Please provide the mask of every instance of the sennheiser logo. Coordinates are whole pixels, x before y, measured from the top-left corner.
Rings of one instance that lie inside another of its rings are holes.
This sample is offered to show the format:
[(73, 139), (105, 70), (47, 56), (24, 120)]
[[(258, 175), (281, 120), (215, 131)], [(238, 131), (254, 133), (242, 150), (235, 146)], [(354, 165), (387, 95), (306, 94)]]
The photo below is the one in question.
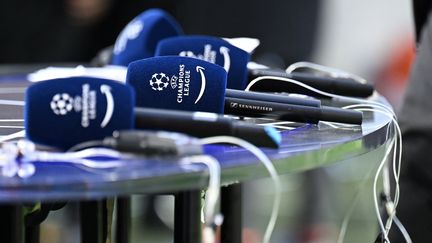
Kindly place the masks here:
[[(150, 79), (149, 83), (152, 89), (158, 91), (162, 91), (170, 85), (172, 89), (177, 91), (176, 98), (177, 103), (182, 103), (185, 98), (189, 97), (190, 93), (191, 74), (191, 70), (188, 70), (184, 64), (180, 64), (177, 75), (172, 75), (170, 79), (165, 73), (159, 72), (161, 73), (154, 73)], [(201, 100), (205, 92), (206, 88), (206, 84), (207, 82), (205, 74), (205, 68), (201, 66), (196, 66), (195, 71), (199, 74), (201, 81), (199, 92), (197, 97), (194, 102), (195, 105)]]
[[(55, 94), (52, 99), (50, 103), (50, 107), (54, 114), (61, 116), (66, 115), (72, 111), (81, 113), (81, 127), (87, 127), (90, 125), (91, 121), (97, 119), (97, 93), (95, 90), (91, 90), (89, 84), (82, 84), (82, 91), (81, 95), (73, 97), (69, 94), (65, 93)], [(104, 128), (110, 121), (112, 117), (114, 110), (114, 101), (113, 96), (111, 92), (111, 87), (107, 85), (100, 85), (100, 92), (105, 96), (106, 100), (107, 107), (103, 118), (101, 124), (100, 122), (100, 127)]]
[(50, 104), (51, 108), (56, 115), (65, 115), (73, 109), (73, 99), (70, 95), (66, 93), (61, 93), (63, 94), (58, 94), (54, 95)]
[(152, 89), (157, 91), (161, 91), (167, 87), (170, 81), (169, 77), (164, 73), (160, 72), (162, 73), (154, 73), (151, 78), (149, 82), (150, 85)]
[[(207, 43), (204, 47), (203, 53), (196, 54), (192, 51), (183, 51), (179, 53), (179, 56), (182, 56), (191, 57), (203, 60), (208, 62), (215, 63), (216, 63), (216, 61), (217, 51), (213, 50), (212, 49), (212, 45), (208, 44)], [(226, 46), (221, 46), (219, 49), (219, 53), (222, 55), (223, 59), (223, 66), (226, 71), (229, 72), (231, 63), (230, 58), (229, 52), (229, 48), (225, 47)]]
[(273, 108), (271, 107), (261, 106), (257, 105), (253, 105), (241, 104), (233, 102), (231, 102), (230, 105), (231, 108), (244, 109), (250, 110), (267, 111), (273, 111)]
[(114, 54), (118, 54), (124, 51), (126, 47), (127, 42), (134, 39), (138, 37), (142, 30), (144, 25), (143, 24), (140, 20), (134, 20), (130, 23), (129, 23), (121, 33), (116, 41), (113, 51)]

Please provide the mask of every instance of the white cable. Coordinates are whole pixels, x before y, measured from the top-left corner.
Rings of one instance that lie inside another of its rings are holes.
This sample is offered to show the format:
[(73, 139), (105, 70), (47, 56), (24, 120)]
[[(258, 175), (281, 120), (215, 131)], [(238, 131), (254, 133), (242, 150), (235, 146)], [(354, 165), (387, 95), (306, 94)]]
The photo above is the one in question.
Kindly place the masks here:
[[(375, 169), (371, 169), (364, 178), (363, 178), (361, 183), (358, 188), (357, 192), (352, 201), (349, 208), (346, 213), (342, 222), (338, 236), (338, 243), (343, 243), (344, 241), (345, 236), (349, 221), (350, 221), (354, 209), (360, 200), (360, 196), (362, 191), (366, 188), (366, 184), (371, 175), (374, 170)], [(390, 126), (388, 126), (387, 129), (386, 140), (388, 139), (389, 135)], [(390, 145), (388, 149), (392, 148)]]
[(361, 130), (361, 126), (353, 124), (346, 124), (334, 122), (322, 121), (318, 121), (322, 124), (325, 124), (333, 128), (338, 129), (342, 129), (357, 130)]
[(367, 80), (360, 76), (335, 68), (322, 65), (310, 62), (307, 62), (303, 61), (301, 62), (297, 62), (292, 64), (286, 68), (285, 72), (287, 73), (291, 73), (295, 70), (301, 68), (307, 68), (325, 73), (332, 77), (339, 78), (350, 78), (360, 83), (365, 84), (367, 83)]
[[(68, 163), (83, 166), (87, 168), (98, 169), (103, 169), (114, 168), (125, 165), (121, 159), (129, 157), (127, 156), (123, 156), (117, 151), (106, 149), (96, 149), (92, 148), (77, 152), (70, 152), (64, 153), (40, 151), (35, 150), (35, 146), (32, 142), (25, 140), (20, 140), (16, 142), (3, 143), (0, 153), (0, 159), (1, 173), (3, 176), (12, 177), (16, 175), (22, 178), (25, 178), (33, 175), (36, 171), (35, 162), (48, 163)], [(105, 157), (110, 160), (96, 161), (90, 159), (92, 157)]]
[(10, 100), (0, 99), (0, 105), (4, 105), (19, 106), (23, 106), (25, 105), (25, 101), (14, 100)]
[(7, 128), (12, 129), (22, 129), (26, 127), (22, 126), (10, 125), (0, 125), (0, 128), (5, 129), (9, 129)]
[[(390, 145), (387, 149), (386, 148), (385, 154), (379, 165), (374, 178), (373, 188), (374, 202), (375, 211), (381, 231), (386, 242), (390, 242), (388, 238), (388, 231), (387, 231), (381, 216), (379, 209), (379, 203), (377, 197), (377, 193), (376, 191), (378, 178), (381, 171), (384, 165), (386, 164), (389, 153), (390, 154), (394, 147), (397, 138), (396, 137), (391, 140)], [(343, 221), (339, 235), (338, 239), (338, 243), (344, 242), (343, 241), (348, 223), (355, 205), (357, 202), (359, 198), (354, 198), (355, 203), (348, 211), (346, 216)], [(355, 110), (359, 110), (361, 109), (357, 109)]]
[(209, 175), (209, 180), (208, 189), (206, 195), (206, 204), (204, 212), (205, 226), (203, 232), (203, 243), (216, 243), (216, 237), (213, 228), (216, 225), (220, 225), (221, 221), (217, 221), (221, 218), (218, 218), (219, 214), (216, 214), (216, 209), (220, 196), (220, 165), (218, 161), (213, 157), (208, 155), (198, 155), (196, 156), (189, 156), (184, 158), (179, 162), (183, 164), (198, 163), (206, 165), (208, 167)]
[(24, 122), (24, 119), (0, 119), (0, 122)]
[[(395, 193), (395, 198), (394, 200), (395, 208), (398, 204), (400, 195), (399, 194), (399, 182), (401, 166), (402, 150), (402, 135), (401, 130), (397, 122), (396, 117), (394, 114), (390, 114), (383, 110), (379, 111), (379, 112), (384, 114), (392, 119), (392, 124), (393, 124), (397, 134), (398, 138), (396, 141), (393, 158), (393, 173), (395, 181), (396, 186)], [(353, 105), (342, 107), (345, 109), (349, 109), (366, 106), (375, 108), (376, 109), (380, 110), (382, 108), (371, 104), (356, 104), (358, 105)], [(399, 152), (398, 156), (396, 153)], [(372, 111), (376, 111), (378, 110), (374, 110)]]
[[(393, 173), (395, 181), (396, 189), (395, 187), (394, 205), (394, 209), (388, 211), (389, 218), (386, 224), (387, 232), (391, 227), (391, 223), (393, 218), (395, 214), (395, 210), (399, 200), (400, 194), (399, 180), (401, 164), (402, 142), (402, 137), (400, 128), (394, 115), (379, 107), (369, 104), (356, 104), (358, 105), (353, 105), (342, 107), (346, 109), (351, 109), (359, 107), (371, 107), (375, 109), (355, 109), (361, 111), (368, 111), (381, 113), (389, 117), (392, 121), (393, 126), (397, 132), (397, 136), (394, 144), (393, 155)], [(386, 195), (390, 196), (389, 189), (390, 183), (388, 177), (387, 170), (383, 170), (383, 179), (384, 191)], [(399, 155), (397, 158), (396, 154), (399, 147)]]
[[(57, 153), (59, 152), (49, 152), (35, 151), (24, 154), (24, 160), (28, 162), (32, 162), (34, 161), (48, 163), (54, 163), (58, 162), (63, 163), (65, 162), (73, 164), (83, 165), (90, 168), (101, 169), (120, 167), (125, 164), (120, 160), (125, 157), (119, 152), (111, 149), (101, 148), (90, 148), (75, 152)], [(100, 156), (113, 158), (111, 160), (103, 161), (96, 161), (86, 158), (91, 157), (98, 157)]]
[[(389, 155), (392, 150), (392, 146), (391, 146), (386, 151), (384, 156), (380, 163), (376, 173), (374, 177), (373, 186), (373, 196), (376, 216), (377, 216), (380, 228), (385, 240), (388, 242), (390, 242), (388, 238), (388, 235), (382, 218), (380, 212), (379, 208), (379, 204), (377, 196), (377, 183), (379, 176), (380, 173), (383, 167), (387, 160), (388, 155)], [(391, 145), (395, 142), (394, 138), (391, 142)]]
[(264, 243), (269, 243), (272, 234), (277, 220), (280, 205), (281, 197), (281, 183), (278, 175), (276, 170), (274, 166), (268, 157), (258, 148), (245, 140), (234, 137), (228, 136), (214, 136), (216, 137), (211, 137), (200, 139), (201, 143), (205, 145), (206, 144), (227, 143), (236, 145), (242, 147), (247, 150), (254, 154), (262, 163), (268, 171), (274, 183), (274, 189), (275, 193), (271, 215), (268, 223), (266, 228), (263, 240)]
[(400, 221), (396, 215), (393, 220), (400, 230), (404, 238), (407, 243), (412, 243), (412, 240), (409, 234), (406, 229)]
[[(396, 184), (394, 202), (393, 213), (389, 214), (389, 218), (386, 224), (386, 228), (387, 230), (383, 232), (388, 241), (387, 233), (390, 229), (391, 223), (395, 217), (395, 210), (399, 200), (400, 195), (399, 190), (399, 180), (401, 165), (402, 143), (402, 138), (399, 126), (397, 122), (395, 113), (392, 108), (382, 104), (378, 102), (350, 97), (332, 94), (312, 87), (296, 80), (281, 77), (273, 76), (264, 76), (253, 79), (244, 90), (249, 91), (251, 87), (260, 81), (268, 79), (277, 80), (294, 84), (302, 87), (312, 91), (319, 94), (337, 99), (344, 100), (348, 102), (359, 103), (351, 106), (343, 107), (346, 108), (350, 108), (351, 109), (357, 106), (370, 106), (376, 109), (356, 109), (362, 111), (369, 111), (382, 113), (391, 118), (393, 123), (399, 139), (393, 140), (394, 144), (393, 169), (393, 173)], [(381, 229), (383, 229), (383, 222), (379, 214), (379, 210), (376, 203), (376, 210), (378, 210), (378, 217)], [(396, 159), (396, 151), (398, 147), (397, 140), (399, 140), (399, 154), (397, 161)], [(382, 168), (383, 167), (379, 167), (377, 174), (378, 175)], [(376, 192), (374, 195), (374, 199), (377, 204), (376, 196)], [(376, 186), (374, 186), (374, 191), (376, 191)], [(289, 73), (293, 70), (288, 70)], [(396, 160), (398, 163), (396, 166)], [(401, 232), (403, 230), (400, 228)]]
[[(395, 201), (394, 199), (395, 206), (397, 206), (399, 199), (399, 182), (401, 166), (402, 150), (402, 135), (400, 127), (397, 122), (396, 117), (392, 114), (389, 113), (384, 110), (381, 110), (381, 108), (371, 104), (359, 104), (355, 105), (351, 105), (343, 107), (345, 109), (351, 109), (361, 107), (366, 107), (364, 106), (375, 108), (375, 109), (366, 110), (362, 109), (365, 111), (373, 111), (381, 113), (389, 117), (392, 121), (392, 123), (396, 131), (398, 139), (396, 140), (393, 158), (393, 173), (395, 181), (396, 186), (395, 197)], [(399, 152), (398, 156), (396, 153)]]
[[(383, 114), (389, 117), (392, 121), (397, 133), (397, 137), (394, 140), (394, 150), (398, 150), (398, 140), (399, 142), (399, 157), (394, 156), (393, 161), (393, 172), (396, 184), (394, 200), (393, 201), (393, 205), (386, 204), (386, 207), (392, 207), (390, 208), (386, 208), (389, 217), (386, 224), (385, 228), (385, 232), (383, 232), (384, 236), (387, 237), (389, 232), (391, 228), (391, 224), (396, 216), (396, 210), (399, 200), (400, 196), (400, 192), (399, 181), (401, 164), (402, 146), (402, 140), (401, 131), (399, 126), (395, 118), (390, 114), (384, 111), (375, 109), (368, 109), (362, 108), (364, 109), (354, 109), (361, 111), (367, 111), (378, 112)], [(376, 190), (378, 177), (379, 173), (382, 168), (381, 164), (377, 172), (376, 176), (374, 180), (374, 198), (376, 210), (379, 216), (379, 210), (378, 208)], [(402, 232), (404, 228), (401, 228), (397, 225), (401, 232)], [(380, 228), (383, 223), (384, 222), (380, 221)], [(397, 165), (395, 164), (397, 159)], [(378, 218), (381, 220), (381, 217)], [(390, 203), (392, 202), (387, 202)]]
[[(370, 111), (377, 111), (385, 114), (391, 118), (394, 124), (397, 124), (397, 122), (394, 117), (395, 117), (395, 113), (391, 108), (374, 101), (365, 100), (356, 98), (337, 95), (331, 93), (325, 92), (307, 85), (295, 80), (286, 78), (271, 76), (263, 76), (255, 79), (251, 81), (248, 85), (245, 90), (249, 91), (252, 86), (258, 82), (262, 80), (269, 79), (278, 80), (280, 81), (292, 83), (322, 95), (327, 96), (338, 99), (341, 99), (357, 103), (362, 103), (362, 107), (366, 105), (376, 108), (377, 109), (362, 109), (365, 111), (369, 110)], [(397, 170), (395, 165), (394, 168), (394, 172), (396, 184), (398, 184), (399, 180), (400, 166), (400, 162)], [(381, 229), (384, 230), (384, 233), (387, 232), (384, 228), (383, 222), (380, 216), (378, 217)], [(399, 199), (399, 193), (397, 188), (395, 200), (397, 202)], [(345, 108), (353, 108), (358, 105), (354, 105), (352, 106), (348, 106)], [(394, 126), (399, 130), (397, 125)], [(379, 173), (382, 168), (379, 168)], [(391, 213), (390, 217), (393, 218), (392, 215)], [(375, 186), (373, 190), (376, 190)], [(399, 186), (396, 187), (399, 188)]]
[(268, 79), (273, 80), (279, 80), (279, 81), (291, 83), (302, 87), (312, 91), (318, 94), (319, 94), (337, 99), (344, 100), (348, 102), (361, 103), (366, 103), (376, 105), (381, 107), (394, 115), (394, 111), (389, 107), (378, 102), (367, 100), (357, 98), (338, 95), (326, 92), (315, 88), (293, 79), (286, 78), (273, 76), (262, 76), (257, 78), (256, 78), (251, 81), (246, 88), (245, 91), (249, 91), (251, 87), (257, 83), (257, 82)]
[(25, 136), (25, 132), (26, 131), (22, 130), (21, 131), (7, 135), (0, 137), (0, 143), (2, 143), (15, 139), (20, 138), (24, 138)]

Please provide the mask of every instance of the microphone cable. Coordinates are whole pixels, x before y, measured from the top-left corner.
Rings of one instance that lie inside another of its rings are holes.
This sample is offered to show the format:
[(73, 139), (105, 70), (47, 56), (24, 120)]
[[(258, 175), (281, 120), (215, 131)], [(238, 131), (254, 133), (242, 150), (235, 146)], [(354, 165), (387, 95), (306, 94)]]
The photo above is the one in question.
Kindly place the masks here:
[[(354, 209), (360, 200), (360, 196), (363, 191), (365, 188), (368, 179), (370, 179), (373, 172), (375, 168), (374, 168), (368, 172), (364, 177), (359, 185), (355, 196), (350, 205), (350, 206), (345, 215), (342, 222), (338, 236), (337, 242), (339, 243), (343, 243), (345, 236), (348, 224), (351, 218)], [(385, 152), (385, 156), (388, 156), (390, 152), (391, 148), (392, 147), (388, 147)], [(387, 127), (386, 139), (388, 139), (389, 135), (390, 127)], [(394, 140), (394, 138), (393, 137), (392, 140), (392, 144)], [(386, 174), (389, 175), (385, 172), (383, 176)]]
[[(360, 108), (371, 106), (370, 104), (359, 104), (357, 105), (353, 105), (347, 106), (347, 108), (362, 111), (377, 112), (389, 117), (392, 121), (393, 127), (395, 131), (395, 138), (391, 141), (390, 146), (379, 166), (374, 179), (373, 188), (375, 209), (380, 226), (384, 239), (389, 242), (388, 235), (396, 215), (396, 209), (399, 202), (400, 194), (400, 187), (399, 182), (401, 165), (402, 149), (402, 137), (400, 128), (395, 117), (387, 112), (373, 107), (373, 109), (369, 108)], [(377, 184), (381, 170), (383, 174), (384, 204), (388, 218), (385, 224), (380, 216), (377, 189)], [(393, 174), (395, 182), (395, 191), (393, 200), (391, 199), (390, 188), (390, 182), (388, 174), (388, 170), (382, 170), (386, 164), (388, 155), (391, 150), (393, 150)], [(412, 241), (407, 231), (397, 218), (398, 223), (396, 224), (403, 235), (406, 242), (411, 243)]]
[(275, 197), (274, 195), (272, 210), (270, 218), (267, 225), (263, 239), (263, 243), (269, 243), (277, 220), (280, 206), (281, 198), (281, 184), (279, 176), (273, 164), (269, 158), (259, 148), (252, 144), (242, 139), (236, 137), (228, 136), (214, 136), (200, 139), (201, 144), (205, 145), (214, 144), (226, 143), (235, 145), (243, 148), (247, 150), (257, 157), (259, 161), (263, 164), (269, 173), (274, 185), (274, 189)]
[[(24, 130), (20, 130), (20, 131), (6, 135), (4, 135), (0, 136), (0, 143), (2, 143), (19, 138), (24, 138), (25, 136), (25, 132)], [(25, 105), (25, 101), (14, 100), (0, 99), (0, 105), (13, 106), (23, 106)], [(1, 125), (0, 128), (21, 129), (25, 127), (21, 125)], [(5, 122), (6, 123), (13, 122), (11, 123), (18, 122), (24, 122), (24, 119), (0, 119), (1, 123)]]
[(218, 203), (220, 198), (220, 188), (221, 184), (220, 180), (221, 174), (221, 170), (219, 162), (212, 156), (202, 154), (202, 145), (199, 140), (179, 133), (157, 132), (135, 131), (126, 131), (115, 131), (113, 136), (100, 140), (87, 141), (74, 146), (69, 150), (78, 150), (90, 147), (99, 146), (110, 147), (120, 151), (150, 157), (180, 157), (179, 164), (182, 166), (194, 164), (203, 164), (207, 166), (209, 174), (209, 179), (205, 202), (204, 213), (203, 243), (216, 243), (216, 237), (215, 228), (223, 223), (223, 218), (217, 210)]
[[(384, 227), (384, 223), (379, 212), (379, 208), (376, 190), (378, 177), (386, 161), (387, 155), (385, 155), (378, 168), (375, 176), (373, 189), (374, 193), (374, 204), (382, 235), (386, 241), (390, 242), (388, 238), (388, 233), (394, 220), (398, 222), (396, 224), (403, 235), (407, 243), (411, 243), (412, 241), (408, 233), (403, 225), (396, 216), (396, 207), (397, 207), (400, 195), (399, 187), (399, 181), (401, 164), (402, 144), (402, 138), (400, 128), (397, 122), (395, 113), (392, 108), (378, 102), (374, 101), (338, 95), (323, 91), (315, 88), (293, 79), (273, 76), (263, 76), (254, 79), (249, 83), (245, 90), (245, 91), (249, 91), (256, 83), (266, 79), (279, 80), (277, 81), (288, 82), (300, 86), (309, 90), (325, 96), (330, 97), (336, 100), (346, 101), (356, 103), (353, 105), (342, 107), (344, 109), (351, 109), (363, 112), (376, 112), (385, 115), (391, 119), (391, 124), (396, 132), (395, 137), (390, 143), (390, 146), (388, 150), (392, 150), (393, 146), (393, 173), (396, 186), (395, 191), (395, 196), (392, 202), (389, 194), (385, 196), (389, 201), (386, 202), (386, 212), (389, 217)], [(389, 187), (390, 187), (388, 180), (383, 182)], [(377, 95), (379, 94), (375, 91), (373, 95)], [(327, 124), (333, 124), (329, 122), (323, 122)], [(292, 68), (287, 70), (292, 72)], [(332, 126), (336, 128), (341, 128), (336, 126)], [(398, 155), (395, 154), (399, 151)]]
[(220, 199), (220, 193), (221, 181), (220, 183), (221, 172), (220, 165), (217, 159), (212, 156), (208, 155), (197, 155), (193, 156), (188, 156), (180, 160), (180, 165), (197, 164), (203, 164), (207, 166), (209, 174), (209, 178), (208, 187), (205, 198), (204, 217), (204, 227), (202, 235), (203, 239), (203, 243), (216, 243), (216, 237), (215, 228), (221, 225), (223, 221), (223, 217), (217, 210), (218, 203)]
[[(366, 103), (375, 105), (379, 106), (384, 109), (393, 114), (395, 114), (393, 110), (386, 106), (378, 102), (352, 97), (350, 97), (339, 95), (334, 94), (320, 90), (296, 80), (282, 77), (272, 76), (262, 76), (251, 80), (251, 81), (247, 86), (245, 90), (246, 91), (250, 91), (251, 88), (257, 83), (263, 80), (269, 79), (274, 80), (291, 83), (297, 85), (321, 95), (334, 98), (335, 100), (339, 100), (344, 101), (356, 103)], [(377, 95), (376, 91), (373, 95)]]
[(14, 140), (18, 138), (24, 138), (25, 136), (25, 130), (22, 130), (20, 131), (6, 135), (2, 136), (0, 136), (0, 143), (4, 143), (9, 141)]
[[(36, 172), (36, 168), (33, 162), (52, 163), (65, 163), (78, 165), (93, 169), (107, 169), (119, 167), (123, 165), (122, 159), (130, 158), (122, 155), (117, 151), (111, 149), (101, 148), (90, 148), (75, 152), (59, 152), (37, 151), (34, 144), (32, 142), (25, 140), (20, 140), (17, 142), (11, 142), (3, 143), (0, 155), (0, 163), (2, 175), (8, 177), (12, 177), (16, 175), (22, 178), (26, 178), (31, 176)], [(91, 159), (93, 157), (102, 157), (107, 160), (102, 161), (95, 161)]]
[(367, 84), (367, 80), (362, 77), (342, 70), (335, 68), (322, 65), (310, 62), (302, 61), (301, 62), (297, 62), (292, 64), (286, 68), (285, 72), (287, 73), (291, 73), (295, 71), (297, 69), (306, 68), (324, 73), (331, 77), (336, 78), (350, 78), (363, 84)]

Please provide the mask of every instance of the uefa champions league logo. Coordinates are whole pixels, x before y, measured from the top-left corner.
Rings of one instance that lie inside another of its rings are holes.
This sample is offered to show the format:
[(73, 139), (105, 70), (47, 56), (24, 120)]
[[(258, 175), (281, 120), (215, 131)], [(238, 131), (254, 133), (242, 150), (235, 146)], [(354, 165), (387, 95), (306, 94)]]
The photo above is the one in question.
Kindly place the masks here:
[(170, 81), (168, 77), (165, 73), (154, 73), (149, 81), (149, 83), (152, 89), (157, 91), (161, 91), (168, 87), (169, 81)]
[[(112, 92), (111, 91), (112, 87), (106, 84), (99, 85), (99, 91), (96, 86), (92, 88), (89, 83), (84, 83), (82, 86), (82, 91), (81, 95), (76, 95), (72, 97), (71, 94), (65, 93), (58, 93), (53, 96), (49, 106), (55, 115), (62, 116), (69, 114), (72, 112), (80, 113), (81, 117), (80, 122), (82, 127), (89, 127), (92, 121), (99, 121), (98, 116), (103, 115), (103, 118), (99, 125), (102, 128), (106, 127), (109, 123), (113, 115), (115, 108), (115, 100)], [(106, 100), (100, 105), (98, 105), (98, 97), (100, 96)]]
[[(190, 57), (199, 59), (212, 63), (217, 63), (216, 60), (218, 55), (216, 50), (213, 49), (212, 45), (208, 44), (206, 44), (205, 46), (204, 44), (204, 49), (203, 53), (201, 53), (197, 54), (192, 51), (182, 51), (177, 55), (181, 56)], [(229, 54), (230, 50), (229, 48), (224, 46), (220, 46), (219, 49), (219, 54), (222, 56), (223, 60), (223, 68), (228, 72), (229, 72), (231, 64), (231, 59)]]
[(63, 94), (58, 94), (54, 95), (50, 104), (50, 106), (53, 112), (57, 115), (65, 115), (73, 109), (73, 99), (70, 95), (66, 93), (61, 93)]

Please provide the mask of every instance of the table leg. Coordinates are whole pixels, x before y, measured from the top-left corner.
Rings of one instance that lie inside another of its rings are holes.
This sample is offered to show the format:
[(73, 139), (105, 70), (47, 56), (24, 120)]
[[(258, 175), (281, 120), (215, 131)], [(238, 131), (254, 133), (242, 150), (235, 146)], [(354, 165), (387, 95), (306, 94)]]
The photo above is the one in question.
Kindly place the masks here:
[(118, 199), (117, 197), (116, 209), (117, 215), (115, 233), (115, 242), (118, 243), (128, 243), (130, 238), (131, 213), (131, 198), (129, 197), (119, 197)]
[(25, 229), (25, 243), (39, 243), (40, 241), (40, 225), (33, 225), (31, 226), (26, 226)]
[(18, 205), (0, 205), (0, 218), (1, 216), (0, 230), (1, 242), (8, 243), (22, 243), (24, 240), (24, 227), (23, 210), (22, 206)]
[(242, 242), (242, 183), (233, 184), (226, 187), (222, 187), (221, 192), (221, 212), (224, 217), (224, 221), (221, 228), (221, 243), (237, 243)]
[(175, 195), (175, 207), (174, 230), (174, 243), (201, 243), (201, 223), (200, 219), (201, 203), (201, 190), (192, 190), (188, 191), (180, 192)]
[(80, 219), (81, 239), (81, 243), (105, 243), (107, 231), (106, 226), (107, 222), (106, 217), (107, 214), (106, 209), (106, 200), (100, 200), (98, 201), (84, 201), (79, 203), (80, 209)]

